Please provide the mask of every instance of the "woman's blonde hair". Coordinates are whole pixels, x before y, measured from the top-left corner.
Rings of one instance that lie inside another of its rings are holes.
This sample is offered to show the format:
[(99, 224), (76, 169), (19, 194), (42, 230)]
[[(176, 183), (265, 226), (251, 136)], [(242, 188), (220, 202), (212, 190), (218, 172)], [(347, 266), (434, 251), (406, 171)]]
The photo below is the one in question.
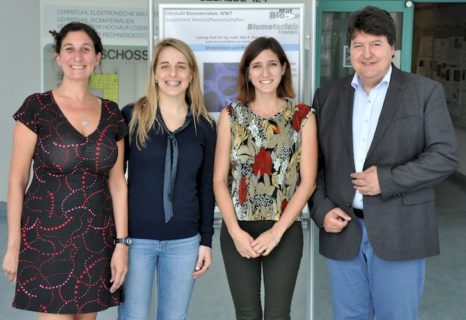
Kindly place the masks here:
[(163, 49), (167, 47), (173, 47), (184, 55), (187, 61), (192, 74), (192, 80), (186, 92), (185, 99), (192, 112), (195, 126), (201, 117), (205, 119), (212, 124), (213, 121), (205, 107), (200, 86), (199, 74), (199, 70), (196, 59), (192, 50), (186, 43), (178, 39), (171, 38), (167, 38), (158, 43), (153, 52), (148, 86), (146, 95), (138, 100), (134, 106), (129, 126), (129, 137), (130, 145), (135, 140), (136, 145), (139, 149), (145, 147), (148, 138), (149, 132), (157, 121), (156, 117), (158, 106), (159, 95), (158, 86), (155, 81), (155, 72), (159, 59), (160, 54)]

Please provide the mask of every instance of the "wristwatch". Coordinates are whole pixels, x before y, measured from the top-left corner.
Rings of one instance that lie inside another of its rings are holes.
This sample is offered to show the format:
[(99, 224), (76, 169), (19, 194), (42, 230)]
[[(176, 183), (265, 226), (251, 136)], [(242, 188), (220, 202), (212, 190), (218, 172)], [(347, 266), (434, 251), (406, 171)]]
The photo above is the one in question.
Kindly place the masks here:
[(123, 244), (127, 246), (130, 246), (132, 242), (131, 238), (127, 237), (122, 237), (124, 238), (116, 238), (114, 239), (114, 243), (115, 245), (119, 243)]

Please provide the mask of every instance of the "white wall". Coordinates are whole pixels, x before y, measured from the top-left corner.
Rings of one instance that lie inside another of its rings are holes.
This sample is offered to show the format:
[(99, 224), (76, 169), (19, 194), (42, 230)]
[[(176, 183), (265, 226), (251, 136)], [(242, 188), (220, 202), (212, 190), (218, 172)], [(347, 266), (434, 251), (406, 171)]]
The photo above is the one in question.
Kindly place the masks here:
[(0, 0), (0, 42), (1, 46), (0, 55), (0, 108), (1, 112), (0, 121), (0, 146), (1, 150), (0, 163), (0, 201), (6, 201), (10, 155), (11, 151), (12, 133), (14, 122), (12, 115), (19, 108), (25, 97), (31, 93), (40, 91), (40, 41), (39, 0), (22, 0), (18, 1), (8, 0)]

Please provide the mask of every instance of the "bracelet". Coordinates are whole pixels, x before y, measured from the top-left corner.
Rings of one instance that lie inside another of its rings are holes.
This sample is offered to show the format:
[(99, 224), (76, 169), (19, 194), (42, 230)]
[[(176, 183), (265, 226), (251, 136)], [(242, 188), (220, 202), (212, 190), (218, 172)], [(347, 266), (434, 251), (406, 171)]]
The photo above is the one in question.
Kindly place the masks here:
[(269, 229), (269, 231), (273, 240), (275, 244), (276, 247), (279, 243), (279, 239), (278, 241), (277, 239), (274, 235), (272, 231)]

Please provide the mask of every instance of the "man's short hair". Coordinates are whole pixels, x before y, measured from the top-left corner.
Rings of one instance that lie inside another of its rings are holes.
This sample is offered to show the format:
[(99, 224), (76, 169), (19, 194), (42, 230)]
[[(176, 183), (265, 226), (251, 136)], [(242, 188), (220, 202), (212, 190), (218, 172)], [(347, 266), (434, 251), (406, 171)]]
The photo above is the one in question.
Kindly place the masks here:
[(389, 12), (385, 10), (372, 6), (367, 6), (359, 11), (354, 12), (350, 17), (347, 30), (347, 42), (349, 47), (351, 45), (351, 41), (354, 37), (356, 32), (363, 32), (369, 34), (380, 36), (386, 36), (388, 42), (391, 46), (395, 45), (396, 39), (396, 29), (394, 21)]

